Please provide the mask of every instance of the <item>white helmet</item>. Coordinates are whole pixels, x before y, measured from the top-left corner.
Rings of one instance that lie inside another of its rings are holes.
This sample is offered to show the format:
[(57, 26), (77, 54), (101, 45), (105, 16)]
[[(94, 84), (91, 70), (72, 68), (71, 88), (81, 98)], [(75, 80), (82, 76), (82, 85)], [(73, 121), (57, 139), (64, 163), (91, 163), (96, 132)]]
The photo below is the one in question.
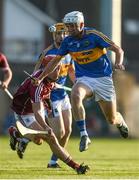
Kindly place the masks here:
[(77, 11), (73, 11), (73, 12), (68, 13), (64, 16), (63, 23), (78, 23), (76, 24), (84, 23), (84, 17), (82, 12)]

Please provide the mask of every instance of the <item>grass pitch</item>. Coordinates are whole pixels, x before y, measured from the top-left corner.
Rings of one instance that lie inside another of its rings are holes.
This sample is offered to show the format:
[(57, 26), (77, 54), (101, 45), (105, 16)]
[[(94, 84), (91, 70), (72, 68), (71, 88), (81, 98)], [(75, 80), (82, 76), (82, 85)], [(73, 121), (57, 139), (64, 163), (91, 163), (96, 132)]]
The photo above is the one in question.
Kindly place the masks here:
[(78, 151), (78, 147), (79, 139), (70, 139), (69, 143), (67, 148), (71, 155), (72, 155), (73, 159), (80, 163), (84, 162), (90, 166), (90, 171), (85, 175), (77, 175), (76, 172), (69, 167), (64, 164), (63, 162), (59, 161), (59, 164), (63, 167), (60, 169), (47, 169), (47, 164), (49, 160), (51, 152), (47, 144), (44, 144), (40, 146), (30, 143), (27, 149), (23, 160), (21, 160), (17, 157), (16, 153), (10, 149), (9, 144), (8, 138), (4, 138), (0, 137), (0, 179), (139, 179), (139, 140), (134, 140), (130, 139), (126, 140), (122, 139), (93, 139), (92, 143), (87, 151), (82, 153)]

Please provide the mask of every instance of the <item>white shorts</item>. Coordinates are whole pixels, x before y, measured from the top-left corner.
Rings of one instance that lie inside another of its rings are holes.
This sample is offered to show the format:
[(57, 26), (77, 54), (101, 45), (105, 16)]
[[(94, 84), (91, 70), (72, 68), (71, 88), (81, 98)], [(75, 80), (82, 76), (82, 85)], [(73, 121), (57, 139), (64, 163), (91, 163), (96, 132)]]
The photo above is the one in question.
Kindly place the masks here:
[(80, 83), (84, 84), (90, 88), (94, 94), (95, 98), (95, 101), (99, 101), (102, 100), (107, 101), (111, 101), (116, 98), (115, 89), (113, 83), (112, 77), (107, 77), (93, 78), (84, 76), (80, 78), (77, 78), (77, 82), (75, 83)]
[[(35, 117), (34, 114), (24, 115), (19, 115), (15, 113), (14, 114), (16, 122), (18, 119), (24, 126), (29, 127), (30, 127), (33, 122), (37, 122)], [(45, 112), (43, 110), (42, 114), (44, 118), (45, 116)]]
[(54, 117), (58, 117), (59, 116), (59, 112), (63, 112), (61, 111), (71, 109), (71, 106), (70, 101), (68, 95), (66, 95), (64, 99), (61, 100), (53, 101), (51, 105), (52, 107), (53, 115)]

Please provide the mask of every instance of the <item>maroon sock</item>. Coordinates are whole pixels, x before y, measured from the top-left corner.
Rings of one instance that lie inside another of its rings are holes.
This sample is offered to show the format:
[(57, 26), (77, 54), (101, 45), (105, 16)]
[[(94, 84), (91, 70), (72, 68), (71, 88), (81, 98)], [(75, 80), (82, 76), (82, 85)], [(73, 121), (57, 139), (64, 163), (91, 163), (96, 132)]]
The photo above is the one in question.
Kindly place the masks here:
[(65, 163), (69, 166), (74, 169), (78, 169), (80, 165), (71, 159), (71, 157), (68, 157), (65, 161)]

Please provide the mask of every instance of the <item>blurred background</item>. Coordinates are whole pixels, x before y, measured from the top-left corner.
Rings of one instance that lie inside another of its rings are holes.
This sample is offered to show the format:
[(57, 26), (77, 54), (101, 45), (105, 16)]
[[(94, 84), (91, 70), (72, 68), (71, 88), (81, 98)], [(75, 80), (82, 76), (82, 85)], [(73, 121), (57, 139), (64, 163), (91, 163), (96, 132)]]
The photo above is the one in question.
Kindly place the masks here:
[[(138, 51), (139, 45), (139, 1), (137, 0), (82, 0), (31, 0), (0, 0), (0, 51), (6, 55), (11, 68), (13, 72), (13, 77), (9, 87), (12, 94), (16, 91), (17, 88), (26, 76), (22, 71), (25, 70), (31, 73), (34, 67), (35, 62), (38, 56), (44, 48), (46, 48), (52, 41), (51, 35), (48, 31), (48, 27), (56, 22), (60, 22), (66, 13), (76, 10), (84, 12), (85, 22), (85, 26), (93, 27), (107, 35), (110, 38), (117, 44), (123, 48), (125, 52), (125, 57), (124, 61), (126, 68), (126, 72), (114, 72), (113, 76), (117, 94), (117, 99), (118, 109), (123, 115), (130, 129), (130, 137), (135, 138), (139, 138), (139, 55)], [(107, 123), (98, 106), (93, 99), (89, 99), (85, 102), (87, 125), (89, 136), (108, 137), (106, 136), (120, 137), (117, 129), (112, 127)], [(7, 128), (14, 123), (13, 113), (10, 109), (10, 100), (4, 92), (0, 89), (0, 134), (7, 134)], [(73, 124), (73, 131), (72, 135), (76, 136), (77, 131), (74, 122)], [(113, 62), (114, 64), (114, 59), (113, 54), (109, 54)], [(67, 80), (67, 85), (71, 87), (71, 82)], [(2, 74), (0, 71), (0, 78), (3, 79)]]

